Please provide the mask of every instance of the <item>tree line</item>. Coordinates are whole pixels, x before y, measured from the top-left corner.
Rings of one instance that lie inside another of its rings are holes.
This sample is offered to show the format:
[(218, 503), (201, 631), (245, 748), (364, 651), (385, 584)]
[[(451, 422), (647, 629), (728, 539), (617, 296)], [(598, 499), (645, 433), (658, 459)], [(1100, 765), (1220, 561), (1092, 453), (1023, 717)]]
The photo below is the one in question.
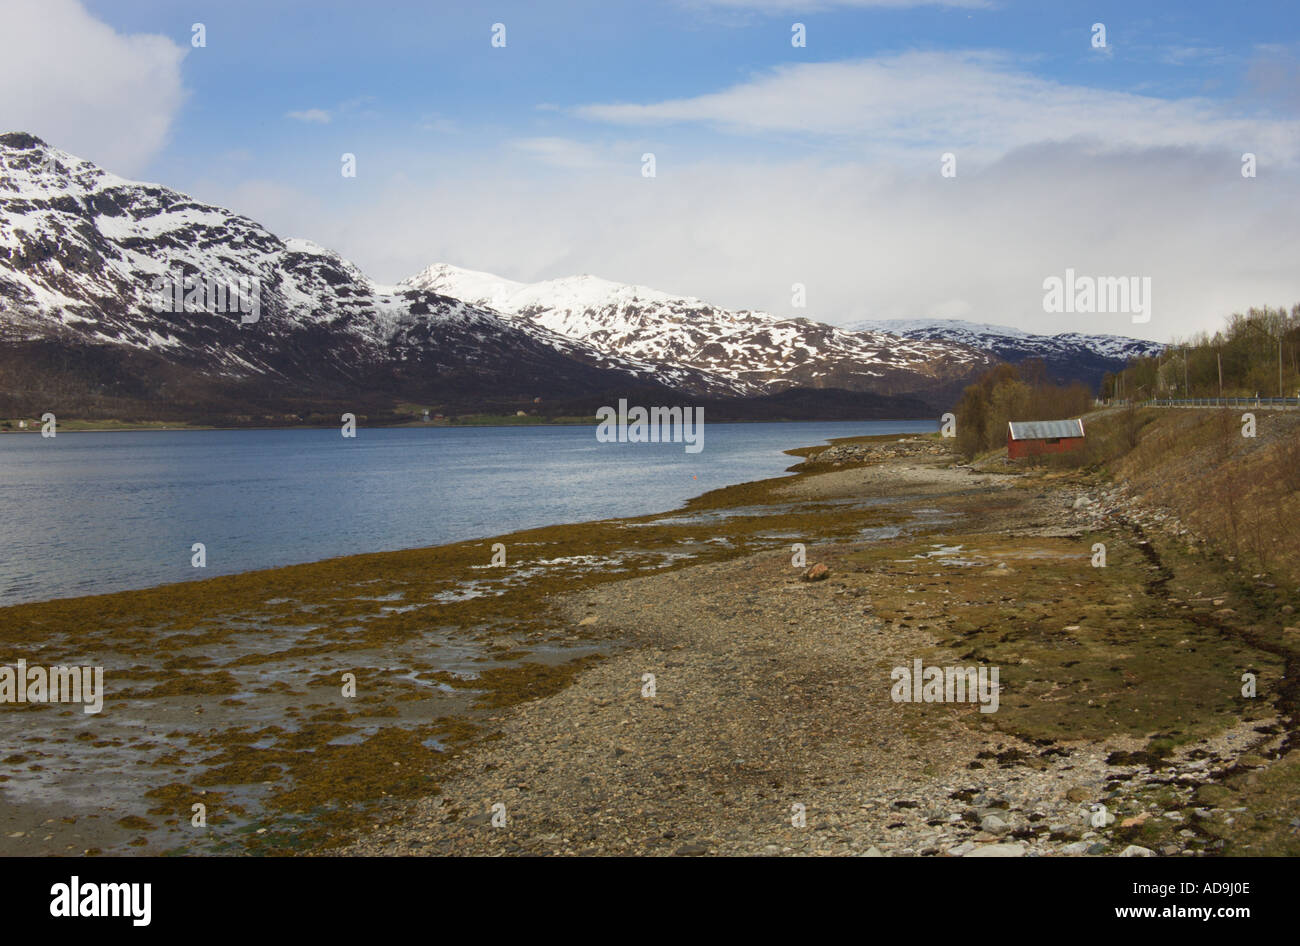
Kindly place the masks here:
[(1081, 381), (1065, 386), (1057, 385), (1048, 380), (1043, 361), (1032, 359), (1018, 365), (1000, 364), (986, 372), (973, 384), (966, 387), (954, 410), (956, 421), (956, 447), (965, 458), (1006, 445), (1008, 422), (1076, 418), (1091, 409), (1094, 397), (1092, 390)]
[(1236, 313), (1229, 317), (1224, 328), (1211, 335), (1205, 332), (1172, 343), (1159, 355), (1132, 359), (1122, 371), (1105, 374), (1102, 386), (1103, 397), (1127, 400), (1145, 400), (1151, 398), (1275, 397), (1300, 395), (1300, 303), (1286, 308), (1251, 308), (1244, 314)]

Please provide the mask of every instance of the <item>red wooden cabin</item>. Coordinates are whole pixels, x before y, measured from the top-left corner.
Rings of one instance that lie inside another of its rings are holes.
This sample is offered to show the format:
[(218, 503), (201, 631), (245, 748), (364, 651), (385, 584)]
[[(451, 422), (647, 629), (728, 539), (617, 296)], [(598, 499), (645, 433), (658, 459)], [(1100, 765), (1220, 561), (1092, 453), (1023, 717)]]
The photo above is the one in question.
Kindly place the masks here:
[(1020, 422), (1009, 422), (1007, 445), (1009, 458), (1013, 459), (1049, 453), (1063, 453), (1083, 446), (1085, 436), (1082, 419)]

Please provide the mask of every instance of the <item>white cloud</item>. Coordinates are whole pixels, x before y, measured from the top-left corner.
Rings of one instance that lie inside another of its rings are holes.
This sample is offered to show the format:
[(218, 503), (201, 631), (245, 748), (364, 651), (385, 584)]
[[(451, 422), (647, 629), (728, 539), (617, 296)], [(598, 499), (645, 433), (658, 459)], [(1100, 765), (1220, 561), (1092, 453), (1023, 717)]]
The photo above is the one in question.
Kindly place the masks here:
[[(1163, 340), (1217, 327), (1235, 309), (1300, 302), (1300, 236), (1297, 122), (1267, 117), (1259, 101), (1237, 114), (1206, 98), (1164, 99), (1059, 83), (1019, 71), (999, 54), (907, 53), (877, 60), (782, 69), (720, 93), (665, 103), (590, 106), (585, 114), (611, 122), (586, 135), (524, 137), (509, 131), (496, 149), (430, 156), (427, 170), (413, 154), (390, 179), (365, 178), (365, 197), (343, 211), (323, 189), (314, 201), (268, 190), (241, 194), (239, 208), (283, 233), (301, 234), (338, 251), (381, 282), (394, 282), (440, 260), (527, 281), (587, 272), (698, 297), (732, 308), (759, 308), (841, 324), (864, 318), (961, 317), (1049, 333), (1074, 330), (1139, 335)], [(1152, 321), (1135, 326), (1127, 315), (1044, 314), (1042, 281), (1069, 268), (1082, 275), (1151, 276)], [(1260, 93), (1284, 97), (1285, 69), (1259, 68)], [(1259, 178), (1240, 177), (1242, 151), (1259, 154)], [(807, 285), (808, 309), (790, 309), (790, 284)], [(958, 153), (958, 177), (940, 177), (940, 154)], [(640, 154), (656, 151), (658, 177), (642, 178)]]
[(150, 34), (120, 34), (88, 13), (77, 0), (6, 0), (3, 13), (4, 51), (0, 58), (0, 129), (33, 133), (53, 145), (126, 175), (139, 173), (165, 144), (171, 126), (185, 98), (180, 65), (188, 49), (166, 36)]
[(305, 123), (310, 123), (327, 124), (331, 122), (331, 117), (328, 111), (314, 108), (300, 111), (290, 111), (286, 113), (286, 117)]
[[(734, 308), (750, 307), (842, 324), (863, 318), (962, 317), (1050, 333), (1071, 330), (1141, 335), (1162, 340), (1220, 326), (1226, 314), (1250, 305), (1300, 302), (1300, 273), (1294, 265), (1300, 220), (1286, 210), (1300, 203), (1300, 185), (1289, 175), (1263, 172), (1256, 181), (1240, 178), (1236, 156), (1185, 148), (1101, 152), (1058, 143), (1021, 148), (977, 172), (943, 180), (937, 160), (926, 175), (862, 163), (826, 164), (822, 160), (661, 163), (658, 178), (641, 178), (637, 160), (581, 174), (504, 157), (477, 173), (419, 186), (395, 182), (343, 221), (333, 214), (296, 220), (296, 231), (333, 247), (380, 281), (393, 282), (440, 260), (523, 281), (587, 272), (694, 296)], [(1125, 315), (1044, 314), (1042, 280), (1068, 268), (1081, 274), (1152, 276), (1153, 320), (1137, 326)], [(808, 309), (790, 309), (790, 284), (808, 286)]]
[(1213, 100), (1197, 98), (1174, 100), (1060, 83), (1021, 70), (1007, 57), (993, 52), (907, 52), (868, 60), (783, 66), (721, 92), (648, 104), (591, 104), (575, 109), (580, 117), (625, 125), (660, 126), (675, 123), (702, 123), (739, 134), (758, 135), (775, 133), (850, 141), (875, 157), (902, 160), (922, 152), (949, 151), (980, 161), (992, 160), (1018, 148), (1042, 142), (1090, 139), (1114, 149), (1172, 146), (1250, 150), (1271, 160), (1292, 162), (1300, 152), (1300, 121), (1235, 117)]
[(446, 118), (435, 112), (422, 114), (415, 126), (422, 131), (432, 132), (441, 135), (454, 135), (462, 133), (458, 123), (453, 120)]
[(195, 190), (204, 195), (203, 199), (249, 217), (267, 226), (281, 238), (294, 237), (305, 238), (328, 246), (328, 235), (319, 233), (316, 224), (308, 221), (326, 216), (325, 208), (320, 201), (292, 186), (261, 178), (240, 179), (235, 183), (206, 180), (198, 181)]
[(1220, 47), (1186, 45), (1164, 46), (1159, 53), (1159, 61), (1165, 64), (1178, 66), (1191, 65), (1199, 66), (1212, 65), (1222, 65), (1232, 60), (1226, 50)]
[(312, 108), (287, 112), (285, 117), (304, 123), (330, 124), (336, 115), (340, 120), (353, 119), (371, 119), (378, 116), (378, 112), (368, 107), (376, 101), (375, 96), (363, 95), (341, 102), (333, 109)]
[(538, 137), (513, 140), (510, 144), (518, 150), (531, 155), (543, 162), (552, 166), (573, 169), (591, 169), (606, 163), (595, 148), (575, 140), (558, 137)]

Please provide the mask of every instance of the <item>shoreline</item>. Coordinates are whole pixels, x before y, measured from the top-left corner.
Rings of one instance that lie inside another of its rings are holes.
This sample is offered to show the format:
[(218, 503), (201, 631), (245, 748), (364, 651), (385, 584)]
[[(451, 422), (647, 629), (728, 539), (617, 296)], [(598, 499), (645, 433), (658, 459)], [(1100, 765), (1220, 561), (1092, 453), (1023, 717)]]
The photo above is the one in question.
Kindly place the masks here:
[[(177, 432), (288, 430), (337, 430), (339, 425), (272, 425), (216, 427), (179, 424), (174, 426), (140, 425), (120, 425), (105, 427), (80, 427), (64, 428), (60, 421), (59, 433), (142, 432)], [(599, 419), (593, 415), (590, 421), (531, 423), (458, 423), (454, 424), (414, 421), (395, 424), (378, 424), (358, 425), (358, 429), (465, 429), (530, 427), (537, 428), (599, 426)], [(926, 421), (932, 419), (928, 417), (795, 419), (733, 420), (709, 422), (718, 425), (783, 424), (866, 423), (889, 421)], [(39, 422), (36, 427), (25, 429), (0, 429), (0, 435), (13, 434), (40, 434)]]
[[(479, 543), (503, 542), (524, 529), (515, 532), (484, 535), (430, 545), (415, 545), (402, 548), (350, 553), (321, 559), (312, 559), (223, 574), (202, 576), (159, 584), (27, 601), (0, 601), (0, 609), (22, 605), (37, 605), (48, 602), (76, 600), (163, 589), (244, 575), (255, 575), (289, 569), (361, 558), (370, 555), (383, 555)], [(682, 511), (711, 492), (788, 478), (798, 469), (798, 462), (776, 475), (762, 480), (744, 481), (689, 496), (672, 509), (655, 510), (628, 517), (615, 517), (621, 519), (630, 519), (670, 515)], [(793, 447), (780, 452), (798, 461), (806, 451), (822, 449), (839, 441), (853, 437), (827, 438), (825, 445)], [(534, 528), (546, 528), (584, 525), (592, 520), (574, 520), (550, 523)], [(872, 436), (893, 437), (923, 437), (929, 435), (922, 433), (898, 433)], [(207, 428), (213, 430), (271, 429), (267, 428)], [(307, 430), (331, 428), (275, 428), (280, 430), (299, 429)], [(518, 425), (523, 426), (576, 426), (572, 425)], [(845, 424), (871, 422), (844, 421)], [(837, 421), (808, 423), (842, 423)], [(98, 431), (71, 431), (81, 433)]]
[[(1172, 764), (1189, 783), (1213, 767), (1254, 769), (1242, 747), (1264, 752), (1278, 730), (1265, 704), (1244, 711), (1200, 692), (1220, 664), (1236, 665), (1241, 642), (1213, 633), (1192, 654), (1174, 646), (1192, 627), (1179, 622), (1117, 653), (1108, 636), (1131, 628), (1135, 609), (1169, 609), (1152, 595), (1144, 552), (1124, 528), (1066, 501), (1100, 486), (1053, 474), (987, 472), (956, 464), (936, 436), (894, 434), (792, 449), (796, 473), (708, 491), (670, 512), (536, 529), (506, 536), (508, 567), (490, 568), (490, 539), (299, 565), (103, 596), (7, 607), (4, 640), (34, 646), (47, 664), (78, 650), (113, 658), (104, 720), (74, 721), (94, 742), (67, 737), (74, 720), (44, 708), (51, 726), (18, 754), (47, 770), (87, 763), (79, 753), (96, 745), (122, 763), (95, 768), (104, 793), (121, 778), (133, 787), (104, 820), (88, 812), (35, 838), (4, 841), (6, 853), (137, 850), (143, 853), (938, 853), (1119, 853), (1126, 837), (1196, 855), (1214, 853), (1226, 805), (1193, 824), (1194, 793), (1155, 784), (1157, 769)], [(1003, 707), (986, 718), (975, 708), (890, 703), (889, 666), (954, 661), (973, 652), (1002, 665)], [(1025, 652), (987, 589), (1001, 587), (1039, 625), (1070, 608), (1052, 595), (1097, 581), (1087, 619)], [(1165, 705), (1193, 708), (1195, 725), (1154, 757), (1150, 735), (1168, 726)], [(1080, 811), (1082, 796), (1138, 823), (1093, 831)], [(807, 564), (829, 563), (830, 580), (804, 583), (790, 556), (792, 542), (807, 544)], [(1090, 540), (1109, 541), (1116, 569), (1087, 568)], [(22, 831), (23, 806), (0, 805), (3, 837)], [(493, 829), (485, 800), (500, 797), (516, 829)], [(185, 819), (195, 798), (209, 805), (209, 829), (193, 832)], [(1104, 717), (1060, 692), (1107, 693)], [(123, 713), (156, 721), (145, 736), (111, 722)], [(1162, 544), (1170, 569), (1215, 580)], [(1268, 686), (1282, 670), (1266, 654), (1250, 653)], [(1144, 700), (1131, 695), (1116, 659), (1145, 681)], [(789, 824), (792, 803), (805, 804), (810, 831)], [(340, 697), (342, 673), (355, 673), (358, 696)], [(645, 672), (657, 673), (658, 695), (641, 696)]]
[[(617, 642), (592, 642), (543, 616), (555, 586), (579, 588), (646, 571), (681, 567), (682, 558), (713, 559), (739, 554), (729, 542), (681, 541), (694, 528), (677, 520), (744, 505), (791, 477), (781, 475), (704, 492), (671, 510), (633, 517), (544, 527), (493, 537), (509, 544), (511, 568), (490, 569), (492, 537), (393, 552), (377, 552), (140, 589), (4, 606), (0, 638), (7, 650), (48, 665), (78, 660), (105, 665), (108, 691), (103, 714), (82, 720), (51, 704), (13, 707), (34, 724), (39, 714), (54, 725), (18, 739), (36, 750), (14, 753), (12, 774), (0, 775), (0, 783), (33, 783), (23, 764), (41, 771), (76, 768), (77, 744), (58, 730), (76, 725), (79, 739), (106, 728), (90, 747), (131, 749), (159, 769), (178, 762), (177, 782), (144, 785), (125, 794), (136, 799), (152, 792), (222, 800), (236, 837), (186, 837), (179, 808), (157, 822), (166, 804), (124, 814), (125, 825), (86, 824), (87, 812), (67, 831), (51, 825), (53, 853), (88, 830), (86, 850), (210, 851), (274, 848), (279, 837), (242, 837), (258, 830), (267, 792), (248, 791), (249, 784), (276, 784), (281, 811), (300, 802), (335, 806), (329, 831), (313, 839), (319, 845), (351, 821), (343, 808), (362, 800), (338, 789), (336, 769), (406, 758), (427, 740), (439, 747), (421, 761), (430, 772), (474, 732), (472, 703), (511, 704), (548, 687), (560, 686), (577, 667), (546, 671), (570, 656), (579, 661)], [(341, 701), (323, 674), (361, 665), (403, 671), (400, 679), (386, 678), (354, 703)], [(399, 719), (421, 737), (416, 743), (366, 728), (369, 717)], [(161, 721), (148, 736), (106, 724), (124, 711)], [(26, 827), (21, 807), (0, 802), (0, 829), (7, 838)], [(270, 739), (295, 747), (265, 764), (247, 746)], [(337, 741), (357, 735), (366, 753), (335, 752)], [(219, 724), (216, 737), (180, 724), (187, 719)], [(3, 853), (36, 853), (21, 837), (4, 843)], [(754, 523), (739, 520), (736, 538), (752, 544)], [(250, 718), (244, 707), (254, 701), (274, 704)], [(133, 775), (125, 759), (105, 780)], [(436, 689), (423, 714), (406, 711)], [(437, 614), (435, 626), (417, 615), (432, 606)], [(160, 738), (189, 745), (168, 752)], [(274, 698), (290, 692), (301, 709)], [(817, 447), (782, 451), (796, 459)], [(246, 679), (263, 667), (272, 679)], [(450, 662), (438, 660), (439, 651), (458, 653)], [(311, 783), (296, 795), (289, 783)], [(272, 645), (258, 631), (276, 632)]]
[[(1147, 509), (1114, 505), (1114, 488), (1059, 475), (993, 473), (869, 456), (864, 466), (843, 459), (786, 490), (807, 500), (840, 492), (920, 493), (955, 517), (936, 528), (886, 538), (819, 544), (816, 560), (831, 567), (826, 582), (803, 583), (782, 550), (599, 586), (564, 602), (570, 620), (620, 634), (632, 643), (555, 693), (518, 707), (500, 721), (499, 737), (467, 751), (437, 794), (393, 807), (387, 819), (342, 853), (365, 855), (790, 856), (1218, 856), (1223, 854), (1296, 853), (1287, 826), (1288, 724), (1276, 699), (1285, 672), (1282, 650), (1254, 650), (1257, 640), (1210, 614), (1223, 599), (1172, 597), (1185, 582), (1225, 582), (1220, 564), (1182, 557), (1170, 533), (1143, 530)], [(967, 660), (977, 657), (1003, 665), (1006, 705), (987, 718), (974, 706), (898, 704), (888, 697), (891, 666)], [(1240, 702), (1223, 665), (1253, 666), (1273, 701)], [(988, 627), (986, 595), (1017, 590), (1003, 626)], [(1044, 591), (1054, 584), (1096, 584), (1112, 593), (1080, 602), (1070, 590)], [(1110, 543), (1114, 571), (1094, 569), (1088, 560), (1096, 537)], [(1014, 616), (1028, 610), (1036, 626), (1031, 643), (1012, 642)], [(1115, 614), (1115, 599), (1142, 597)], [(1072, 687), (1094, 697), (1070, 699)]]

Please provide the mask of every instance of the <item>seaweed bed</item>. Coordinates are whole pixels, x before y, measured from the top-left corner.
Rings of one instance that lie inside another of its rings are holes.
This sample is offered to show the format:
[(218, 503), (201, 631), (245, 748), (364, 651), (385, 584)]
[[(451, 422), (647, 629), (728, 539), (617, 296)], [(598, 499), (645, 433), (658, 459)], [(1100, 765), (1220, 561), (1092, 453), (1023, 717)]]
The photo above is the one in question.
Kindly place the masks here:
[[(1250, 831), (1227, 839), (1229, 853), (1290, 852), (1298, 841), (1288, 826), (1300, 768), (1290, 750), (1297, 645), (1281, 628), (1283, 609), (1297, 605), (1289, 591), (1243, 577), (1205, 546), (1109, 524), (1095, 530), (1062, 522), (1061, 496), (1098, 479), (1095, 474), (1040, 472), (967, 485), (956, 469), (943, 488), (919, 489), (884, 466), (871, 489), (834, 487), (838, 470), (875, 465), (801, 463), (795, 474), (703, 494), (674, 512), (529, 530), (493, 539), (339, 559), (120, 593), (0, 608), (0, 638), (8, 655), (35, 663), (104, 666), (106, 692), (103, 713), (86, 716), (80, 706), (10, 705), (1, 716), (0, 833), (5, 853), (291, 854), (328, 852), (401, 815), (405, 802), (434, 796), (468, 749), (499, 737), (499, 724), (515, 705), (555, 694), (593, 663), (635, 646), (615, 624), (576, 619), (567, 603), (599, 584), (789, 548), (792, 540), (833, 549), (837, 593), (868, 596), (875, 619), (929, 636), (934, 660), (948, 655), (1002, 666), (1008, 697), (994, 720), (972, 714), (973, 724), (1049, 746), (1063, 741), (1137, 737), (1151, 766), (1174, 750), (1246, 720), (1263, 723), (1281, 711), (1286, 747), (1206, 788), (1240, 795), (1257, 815)], [(923, 716), (905, 707), (900, 724), (920, 746), (928, 737)], [(1259, 676), (1262, 701), (1241, 698), (1237, 678), (1246, 668)], [(1109, 547), (1109, 568), (1088, 567), (1096, 540)], [(936, 469), (951, 462), (926, 446), (920, 464)], [(491, 564), (496, 542), (506, 546), (506, 565)], [(1226, 622), (1218, 609), (1225, 598), (1237, 609)], [(806, 458), (820, 447), (789, 452)]]
[[(494, 714), (562, 687), (587, 664), (621, 645), (564, 620), (551, 601), (596, 584), (785, 546), (784, 532), (835, 539), (902, 521), (903, 514), (875, 503), (790, 502), (774, 494), (787, 477), (710, 491), (674, 513), (538, 528), (492, 539), (344, 558), (118, 593), (16, 605), (0, 609), (0, 643), (32, 665), (73, 664), (105, 667), (104, 711), (86, 716), (79, 705), (22, 704), (0, 717), (0, 734), (10, 750), (0, 780), (5, 828), (22, 827), (2, 841), (13, 853), (98, 853), (129, 848), (145, 853), (292, 853), (331, 848), (367, 827), (384, 802), (433, 793), (448, 760), (478, 739), (490, 738)], [(491, 565), (495, 542), (506, 545), (506, 565)], [(51, 814), (33, 829), (36, 814)]]

